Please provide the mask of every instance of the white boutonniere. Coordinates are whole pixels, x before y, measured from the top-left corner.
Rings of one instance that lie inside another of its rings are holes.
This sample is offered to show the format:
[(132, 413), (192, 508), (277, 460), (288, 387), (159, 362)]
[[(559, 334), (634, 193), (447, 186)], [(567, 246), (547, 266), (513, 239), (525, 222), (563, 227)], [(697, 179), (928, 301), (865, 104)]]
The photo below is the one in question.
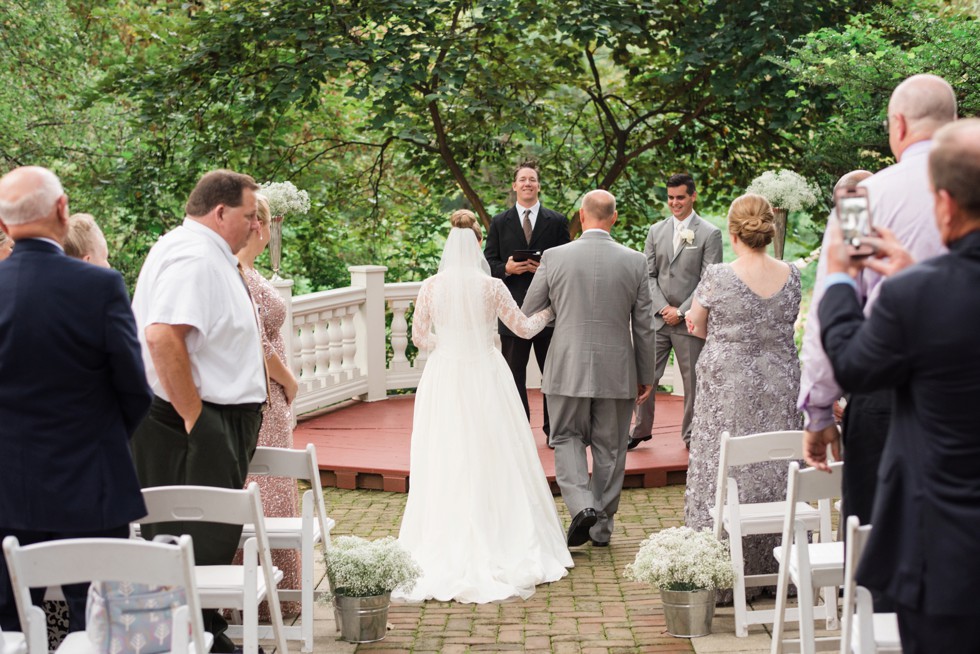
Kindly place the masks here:
[(693, 245), (695, 238), (695, 234), (693, 230), (685, 228), (681, 231), (680, 236), (682, 241), (688, 245)]

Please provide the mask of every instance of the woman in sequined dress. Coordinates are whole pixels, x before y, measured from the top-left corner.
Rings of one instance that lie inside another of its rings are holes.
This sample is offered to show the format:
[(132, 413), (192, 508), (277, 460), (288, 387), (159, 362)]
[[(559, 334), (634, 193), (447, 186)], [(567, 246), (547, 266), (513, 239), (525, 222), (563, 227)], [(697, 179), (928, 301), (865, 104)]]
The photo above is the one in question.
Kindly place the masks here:
[[(250, 293), (257, 308), (263, 334), (263, 345), (269, 378), (269, 404), (264, 414), (258, 438), (258, 446), (292, 448), (294, 423), (291, 406), (298, 389), (298, 381), (285, 363), (285, 347), (280, 331), (286, 315), (285, 301), (276, 289), (254, 267), (255, 258), (267, 247), (270, 237), (271, 215), (267, 199), (257, 193), (260, 231), (251, 233), (248, 243), (237, 255)], [(245, 485), (255, 480), (259, 485), (264, 514), (268, 517), (292, 517), (298, 515), (298, 493), (295, 480), (289, 478), (248, 476)], [(273, 564), (283, 572), (284, 576), (279, 588), (300, 589), (299, 553), (294, 550), (273, 550)], [(284, 616), (299, 613), (300, 602), (281, 602)], [(267, 616), (267, 605), (263, 602), (261, 614)]]

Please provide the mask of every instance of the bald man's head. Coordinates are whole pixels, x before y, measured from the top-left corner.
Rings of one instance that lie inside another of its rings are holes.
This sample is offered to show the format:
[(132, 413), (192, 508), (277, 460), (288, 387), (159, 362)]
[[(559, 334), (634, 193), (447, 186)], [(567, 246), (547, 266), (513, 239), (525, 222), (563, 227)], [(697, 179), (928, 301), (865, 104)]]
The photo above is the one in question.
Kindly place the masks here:
[(941, 126), (956, 119), (957, 113), (957, 103), (955, 94), (950, 84), (940, 77), (929, 74), (920, 74), (907, 78), (893, 92), (888, 106), (889, 117), (895, 114), (904, 116), (910, 132), (921, 134), (927, 139)]
[(64, 193), (60, 180), (53, 172), (41, 167), (28, 166), (15, 169), (0, 179), (0, 219), (9, 226), (23, 225), (51, 217)]
[(617, 215), (615, 197), (607, 191), (598, 189), (587, 193), (583, 198), (580, 210), (580, 218), (583, 230), (596, 228), (609, 231), (616, 220)]
[(835, 184), (833, 191), (835, 196), (839, 189), (857, 186), (862, 181), (872, 176), (874, 174), (866, 170), (859, 169), (843, 174)]

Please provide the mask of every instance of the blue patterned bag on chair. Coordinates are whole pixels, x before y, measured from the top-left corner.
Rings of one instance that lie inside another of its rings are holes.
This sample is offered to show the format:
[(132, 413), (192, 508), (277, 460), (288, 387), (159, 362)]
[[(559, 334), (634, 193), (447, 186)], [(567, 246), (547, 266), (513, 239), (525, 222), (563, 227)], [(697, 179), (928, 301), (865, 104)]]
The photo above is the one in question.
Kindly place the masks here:
[(145, 584), (122, 582), (93, 582), (90, 587), (86, 614), (87, 622), (86, 631), (89, 638), (101, 654), (157, 654), (170, 651), (173, 609), (187, 603), (184, 589), (179, 587), (151, 587)]

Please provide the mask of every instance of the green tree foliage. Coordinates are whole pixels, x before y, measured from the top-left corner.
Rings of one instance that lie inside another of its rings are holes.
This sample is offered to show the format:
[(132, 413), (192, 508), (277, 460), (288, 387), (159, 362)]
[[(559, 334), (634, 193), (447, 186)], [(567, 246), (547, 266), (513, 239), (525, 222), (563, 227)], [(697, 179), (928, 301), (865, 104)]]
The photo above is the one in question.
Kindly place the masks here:
[[(726, 197), (746, 182), (764, 161), (788, 159), (799, 152), (792, 131), (805, 118), (799, 102), (786, 102), (786, 83), (766, 54), (781, 55), (797, 36), (842, 19), (855, 3), (733, 2), (687, 6), (617, 0), (587, 3), (563, 1), (362, 0), (350, 2), (233, 0), (197, 14), (180, 44), (182, 56), (147, 68), (129, 63), (116, 75), (112, 93), (125, 93), (141, 106), (142, 120), (155, 130), (179, 131), (200, 160), (228, 156), (228, 144), (249, 140), (255, 151), (245, 162), (255, 170), (275, 170), (287, 176), (347, 154), (343, 167), (361, 170), (360, 184), (349, 186), (347, 200), (357, 203), (361, 216), (378, 217), (392, 209), (378, 192), (402, 165), (418, 178), (417, 189), (399, 187), (430, 212), (459, 196), (487, 222), (503, 206), (513, 164), (529, 154), (542, 160), (547, 201), (570, 215), (580, 194), (595, 187), (611, 188), (623, 198), (625, 224), (646, 224), (662, 214), (662, 178), (677, 170), (690, 170), (702, 178), (702, 197)], [(301, 123), (323, 146), (303, 159), (295, 153), (297, 123)], [(821, 106), (816, 96), (805, 100), (809, 109)], [(340, 117), (328, 110), (343, 105)]]
[(980, 79), (980, 53), (975, 46), (980, 40), (980, 22), (975, 14), (947, 4), (930, 0), (903, 0), (893, 6), (880, 6), (869, 12), (855, 15), (846, 24), (814, 31), (786, 57), (776, 60), (791, 76), (796, 89), (815, 89), (834, 104), (834, 109), (809, 136), (808, 156), (800, 161), (797, 171), (820, 180), (826, 189), (843, 173), (858, 168), (876, 171), (894, 162), (884, 125), (889, 97), (899, 82), (913, 74), (928, 73), (939, 75), (951, 83), (956, 93), (961, 117), (980, 114), (980, 92), (974, 80)]
[[(222, 166), (251, 173), (260, 181), (288, 179), (309, 192), (315, 204), (307, 217), (287, 217), (283, 268), (301, 291), (346, 284), (348, 264), (385, 263), (392, 279), (420, 279), (435, 269), (448, 211), (464, 204), (485, 220), (507, 205), (511, 168), (525, 156), (540, 159), (545, 203), (573, 217), (578, 198), (593, 187), (610, 188), (620, 200), (620, 238), (640, 248), (647, 225), (663, 216), (663, 179), (681, 169), (696, 175), (703, 209), (724, 207), (756, 174), (785, 165), (829, 185), (842, 170), (861, 165), (875, 169), (886, 161), (887, 145), (879, 125), (887, 95), (901, 76), (929, 68), (954, 81), (965, 109), (974, 106), (975, 20), (931, 3), (906, 0), (874, 10), (871, 2), (754, 1), (662, 3), (645, 0), (201, 0), (183, 3), (128, 0), (12, 0), (0, 6), (0, 155), (8, 167), (26, 162), (50, 165), (66, 180), (75, 210), (89, 210), (107, 224), (114, 260), (132, 283), (146, 250), (159, 234), (179, 223), (186, 194), (203, 171)], [(812, 241), (814, 224), (803, 219), (796, 237)]]

